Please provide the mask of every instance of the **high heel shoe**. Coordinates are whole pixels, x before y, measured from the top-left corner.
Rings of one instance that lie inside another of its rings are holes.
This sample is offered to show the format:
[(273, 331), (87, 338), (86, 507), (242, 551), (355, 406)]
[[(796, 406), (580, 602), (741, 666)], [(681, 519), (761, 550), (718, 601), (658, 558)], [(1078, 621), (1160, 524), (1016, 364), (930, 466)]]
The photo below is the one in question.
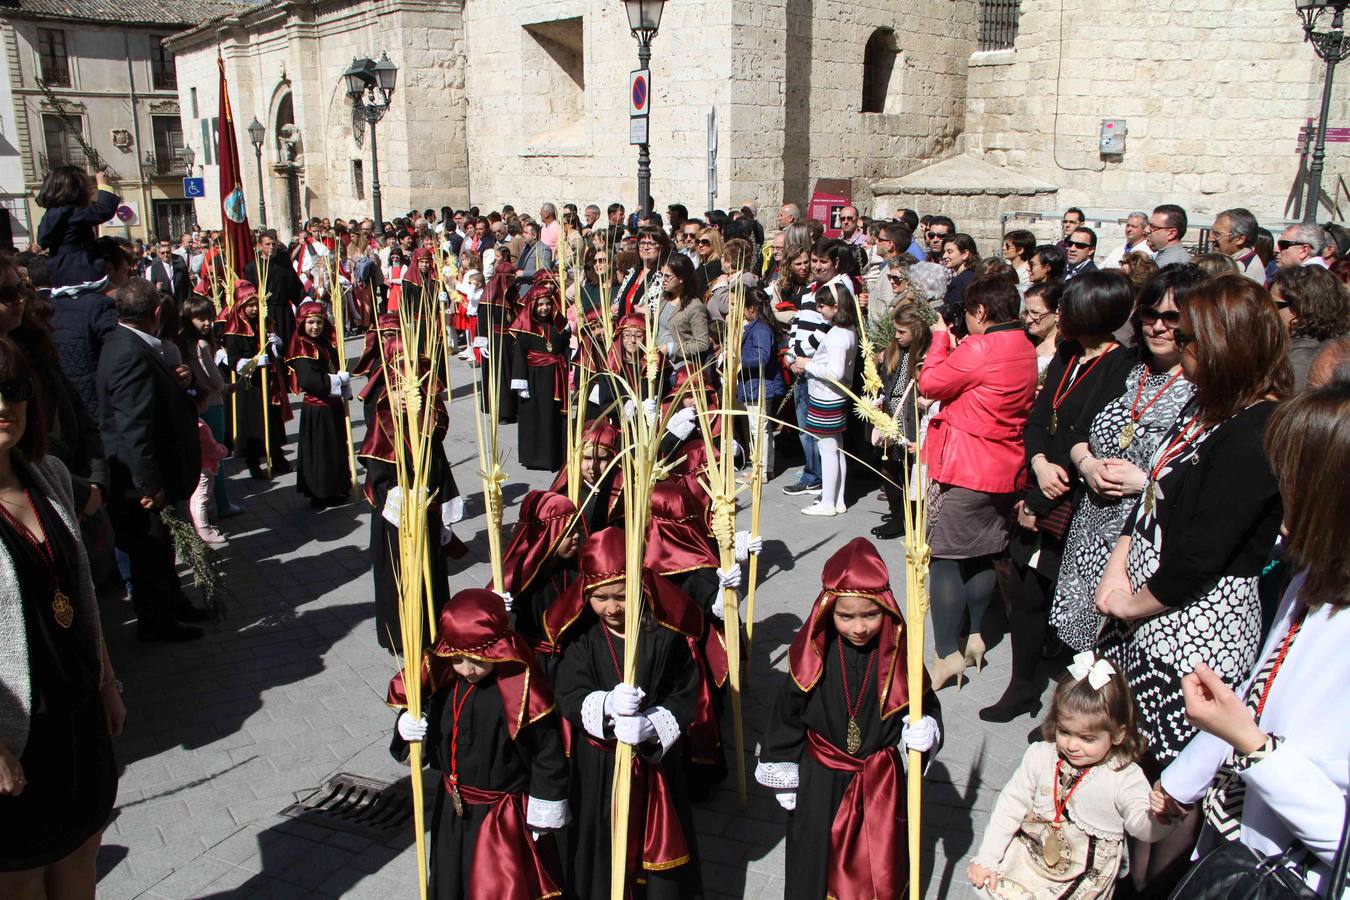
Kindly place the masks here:
[(963, 654), (966, 664), (975, 668), (977, 672), (983, 669), (985, 665), (986, 646), (981, 634), (972, 632), (966, 639), (963, 649)]
[(993, 704), (979, 710), (978, 715), (981, 720), (989, 722), (1007, 723), (1025, 714), (1035, 717), (1040, 711), (1042, 704), (1039, 694), (1031, 684), (1014, 682), (1009, 684), (1000, 699)]
[(960, 651), (956, 651), (935, 661), (929, 668), (929, 672), (932, 689), (936, 691), (945, 687), (950, 680), (955, 679), (958, 693), (964, 678), (964, 671), (967, 665), (964, 654)]

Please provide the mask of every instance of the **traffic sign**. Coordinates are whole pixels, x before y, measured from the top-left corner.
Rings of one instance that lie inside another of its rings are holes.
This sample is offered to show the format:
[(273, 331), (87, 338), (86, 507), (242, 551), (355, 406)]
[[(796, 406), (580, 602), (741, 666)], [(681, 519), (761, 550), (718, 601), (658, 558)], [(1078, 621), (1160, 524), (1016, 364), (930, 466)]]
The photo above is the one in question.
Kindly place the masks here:
[(629, 93), (631, 118), (644, 117), (648, 115), (650, 107), (650, 70), (645, 69), (630, 71), (630, 88)]
[(186, 198), (204, 198), (205, 194), (204, 183), (204, 178), (200, 177), (185, 177), (183, 180), (183, 193)]
[(643, 145), (649, 143), (649, 118), (645, 116), (630, 118), (630, 145)]

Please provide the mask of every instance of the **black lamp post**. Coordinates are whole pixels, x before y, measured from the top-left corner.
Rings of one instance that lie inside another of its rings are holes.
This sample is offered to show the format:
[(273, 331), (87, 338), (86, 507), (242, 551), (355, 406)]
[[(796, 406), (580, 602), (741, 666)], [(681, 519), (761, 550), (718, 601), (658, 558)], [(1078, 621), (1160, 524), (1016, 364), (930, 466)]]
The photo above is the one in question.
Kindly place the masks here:
[[(638, 43), (639, 68), (645, 70), (649, 68), (651, 53), (651, 42), (658, 30), (666, 0), (624, 0), (631, 32)], [(651, 214), (650, 201), (650, 178), (651, 174), (649, 144), (645, 141), (639, 145), (638, 172), (638, 183), (640, 218), (649, 218)]]
[[(376, 125), (389, 109), (397, 78), (397, 68), (384, 52), (377, 63), (369, 58), (353, 59), (351, 66), (343, 74), (348, 94), (352, 99), (355, 108), (362, 116), (370, 128), (372, 163), (372, 196), (376, 231), (383, 225)], [(382, 102), (377, 96), (377, 89)]]
[(266, 223), (263, 170), (262, 165), (262, 148), (265, 137), (265, 129), (255, 116), (247, 129), (251, 141), (255, 149), (255, 154), (257, 162), (259, 189), (258, 196), (259, 218), (259, 227), (265, 229)]
[[(1317, 54), (1326, 64), (1319, 120), (1309, 170), (1309, 183), (1303, 222), (1315, 224), (1321, 195), (1321, 183), (1325, 158), (1325, 146), (1334, 71), (1337, 64), (1350, 56), (1350, 45), (1343, 28), (1345, 12), (1350, 0), (1295, 0), (1296, 9), (1303, 23), (1306, 40), (1312, 44)], [(1326, 10), (1332, 10), (1331, 31), (1316, 31), (1319, 21)]]

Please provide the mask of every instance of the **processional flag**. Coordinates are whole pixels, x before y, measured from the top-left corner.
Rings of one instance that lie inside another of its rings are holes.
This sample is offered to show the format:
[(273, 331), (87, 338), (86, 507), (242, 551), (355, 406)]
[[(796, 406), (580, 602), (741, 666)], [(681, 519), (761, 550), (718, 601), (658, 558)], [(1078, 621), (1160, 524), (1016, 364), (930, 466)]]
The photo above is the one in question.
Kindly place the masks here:
[(219, 81), (219, 109), (217, 143), (222, 220), (225, 250), (229, 264), (236, 276), (242, 276), (245, 264), (254, 258), (254, 243), (248, 221), (237, 142), (223, 59), (218, 53)]

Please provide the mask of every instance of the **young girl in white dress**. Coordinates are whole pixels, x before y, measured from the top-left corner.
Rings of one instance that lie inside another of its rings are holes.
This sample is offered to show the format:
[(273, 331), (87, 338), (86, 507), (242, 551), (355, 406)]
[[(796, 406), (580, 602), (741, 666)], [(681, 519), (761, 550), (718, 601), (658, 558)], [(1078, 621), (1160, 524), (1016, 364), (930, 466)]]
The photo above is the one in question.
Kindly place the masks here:
[(1055, 693), (1043, 729), (1044, 741), (1030, 747), (1012, 778), (999, 795), (981, 845), (966, 873), (971, 883), (989, 896), (1006, 900), (1083, 900), (1112, 897), (1123, 864), (1125, 835), (1151, 842), (1160, 839), (1174, 827), (1150, 814), (1149, 784), (1137, 761), (1145, 746), (1137, 724), (1137, 711), (1128, 686), (1109, 661), (1087, 652), (1078, 654)]

